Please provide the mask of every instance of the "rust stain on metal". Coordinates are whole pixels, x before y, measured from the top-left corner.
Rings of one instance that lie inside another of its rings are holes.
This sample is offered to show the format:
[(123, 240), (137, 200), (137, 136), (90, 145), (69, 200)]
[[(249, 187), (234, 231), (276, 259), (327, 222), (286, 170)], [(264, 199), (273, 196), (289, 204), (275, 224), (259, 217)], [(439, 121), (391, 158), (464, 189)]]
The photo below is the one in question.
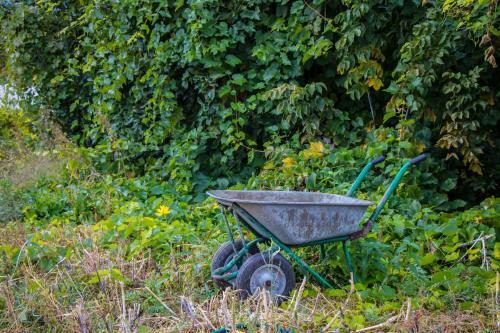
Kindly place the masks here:
[(322, 193), (302, 192), (256, 191), (214, 191), (208, 193), (220, 202), (225, 204), (235, 202), (237, 203), (284, 243), (288, 245), (299, 245), (310, 242), (350, 234), (358, 230), (360, 221), (371, 202), (343, 196)]

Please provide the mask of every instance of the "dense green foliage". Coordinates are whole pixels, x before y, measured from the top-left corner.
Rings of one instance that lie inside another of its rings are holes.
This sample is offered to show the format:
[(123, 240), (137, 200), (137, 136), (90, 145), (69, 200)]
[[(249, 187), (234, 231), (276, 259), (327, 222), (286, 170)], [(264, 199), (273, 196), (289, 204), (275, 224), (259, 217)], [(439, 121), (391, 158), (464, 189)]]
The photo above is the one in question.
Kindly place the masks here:
[(1, 46), (6, 76), (20, 91), (34, 86), (42, 97), (39, 102), (53, 111), (53, 116), (76, 142), (101, 149), (106, 155), (105, 166), (118, 170), (126, 169), (141, 173), (157, 170), (157, 175), (178, 180), (192, 180), (197, 191), (216, 184), (222, 186), (249, 176), (252, 170), (262, 165), (262, 153), (299, 135), (298, 144), (324, 137), (337, 146), (356, 146), (369, 139), (366, 134), (372, 128), (382, 125), (398, 127), (401, 138), (412, 137), (411, 145), (435, 149), (436, 160), (447, 158), (446, 167), (460, 178), (459, 196), (478, 202), (495, 191), (498, 177), (494, 147), (498, 146), (498, 84), (495, 58), (499, 37), (497, 1), (348, 1), (249, 1), (245, 2), (191, 1), (152, 1), (3, 1)]
[[(500, 255), (496, 236), (500, 219), (498, 151), (499, 87), (497, 60), (500, 43), (500, 12), (497, 0), (472, 0), (204, 1), (111, 0), (23, 1), (0, 0), (0, 83), (8, 82), (20, 97), (19, 105), (0, 104), (0, 217), (2, 238), (0, 245), (0, 329), (76, 330), (76, 320), (60, 324), (60, 308), (78, 313), (100, 304), (88, 317), (96, 332), (121, 324), (122, 298), (113, 309), (103, 306), (120, 293), (125, 304), (140, 304), (148, 316), (171, 316), (165, 308), (178, 306), (178, 295), (188, 295), (200, 303), (218, 294), (209, 279), (209, 258), (227, 237), (218, 222), (221, 216), (214, 202), (203, 194), (209, 188), (300, 190), (345, 194), (361, 167), (376, 155), (388, 156), (366, 179), (356, 195), (377, 202), (405, 159), (427, 151), (431, 157), (409, 172), (368, 236), (351, 243), (359, 279), (355, 299), (331, 328), (355, 329), (384, 320), (407, 305), (423, 311), (471, 311), (477, 317), (495, 318), (494, 292)], [(327, 247), (327, 260), (320, 261), (317, 251), (298, 250), (305, 258), (339, 287), (323, 292), (337, 307), (347, 306), (349, 286), (343, 254), (335, 244)], [(332, 318), (331, 313), (318, 318), (311, 313), (308, 321), (294, 323), (298, 330), (323, 328)], [(304, 292), (306, 308), (315, 308), (316, 288), (308, 284)], [(173, 321), (172, 332), (187, 328), (185, 320)], [(155, 323), (143, 325), (155, 331)]]

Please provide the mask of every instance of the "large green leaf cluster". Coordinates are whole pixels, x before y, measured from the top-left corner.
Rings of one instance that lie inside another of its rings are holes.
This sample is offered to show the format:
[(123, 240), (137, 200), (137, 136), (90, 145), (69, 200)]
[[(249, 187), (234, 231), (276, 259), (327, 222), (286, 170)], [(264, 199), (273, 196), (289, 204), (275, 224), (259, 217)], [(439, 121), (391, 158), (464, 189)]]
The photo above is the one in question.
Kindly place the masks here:
[(264, 163), (264, 154), (292, 140), (299, 147), (306, 142), (319, 139), (336, 146), (357, 146), (373, 138), (368, 133), (382, 124), (397, 129), (400, 139), (416, 147), (433, 148), (435, 157), (448, 159), (447, 167), (461, 177), (458, 195), (476, 202), (495, 191), (498, 178), (496, 161), (499, 85), (495, 59), (499, 37), (497, 1), (405, 1), (397, 0), (289, 1), (213, 1), (61, 0), (57, 1), (3, 1), (1, 9), (0, 57), (5, 77), (21, 91), (34, 86), (39, 95), (38, 103), (52, 111), (52, 115), (79, 144), (98, 148), (103, 154), (101, 167), (111, 170), (127, 170), (140, 173), (149, 172), (181, 182), (189, 180), (198, 192), (211, 185), (223, 187), (247, 177)]

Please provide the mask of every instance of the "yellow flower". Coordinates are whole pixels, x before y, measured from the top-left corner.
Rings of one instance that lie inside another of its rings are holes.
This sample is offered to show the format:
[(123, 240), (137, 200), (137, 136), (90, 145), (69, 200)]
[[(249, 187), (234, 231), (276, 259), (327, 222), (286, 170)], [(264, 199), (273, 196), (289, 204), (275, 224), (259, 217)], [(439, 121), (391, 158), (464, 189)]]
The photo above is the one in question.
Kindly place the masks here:
[(322, 156), (324, 151), (324, 147), (322, 142), (313, 142), (312, 144), (311, 142), (309, 149), (305, 150), (304, 153), (304, 157), (307, 158), (317, 158)]
[(156, 213), (157, 216), (160, 217), (168, 215), (170, 212), (170, 208), (164, 205), (159, 205), (161, 206), (157, 208)]
[(285, 167), (288, 168), (292, 167), (297, 164), (296, 163), (294, 159), (290, 157), (288, 157), (282, 160), (282, 161)]

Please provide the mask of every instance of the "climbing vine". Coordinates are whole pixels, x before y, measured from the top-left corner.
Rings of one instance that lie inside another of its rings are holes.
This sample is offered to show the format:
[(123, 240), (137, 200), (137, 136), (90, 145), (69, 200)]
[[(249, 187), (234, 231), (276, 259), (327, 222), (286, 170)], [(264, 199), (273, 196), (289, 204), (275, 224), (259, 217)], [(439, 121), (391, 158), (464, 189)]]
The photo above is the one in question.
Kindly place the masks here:
[(77, 143), (99, 149), (103, 153), (102, 167), (111, 170), (129, 170), (140, 173), (155, 172), (164, 177), (191, 179), (199, 189), (217, 182), (234, 182), (247, 177), (262, 165), (265, 152), (288, 141), (296, 134), (300, 136), (299, 144), (324, 137), (334, 145), (358, 145), (366, 139), (366, 131), (381, 126), (397, 128), (402, 139), (413, 135), (412, 145), (432, 150), (437, 158), (447, 159), (449, 167), (480, 186), (475, 187), (485, 197), (499, 178), (491, 154), (498, 145), (498, 85), (496, 63), (499, 39), (498, 1), (404, 1), (394, 0), (292, 1), (111, 1), (69, 1), (4, 1), (1, 8), (2, 32), (0, 38), (3, 75), (20, 91), (33, 87), (40, 93), (39, 104), (52, 110), (53, 117)]

